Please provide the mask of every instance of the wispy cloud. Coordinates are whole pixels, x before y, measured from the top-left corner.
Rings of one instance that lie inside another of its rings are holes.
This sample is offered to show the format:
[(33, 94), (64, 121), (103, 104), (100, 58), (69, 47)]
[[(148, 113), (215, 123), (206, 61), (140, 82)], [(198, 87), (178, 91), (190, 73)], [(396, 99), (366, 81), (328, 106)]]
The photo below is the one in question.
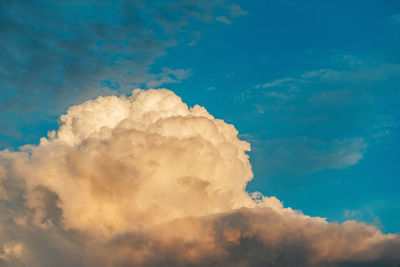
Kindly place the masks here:
[(234, 19), (241, 16), (247, 15), (249, 13), (245, 10), (243, 10), (241, 6), (237, 4), (231, 4), (227, 6), (228, 15), (220, 16), (216, 17), (216, 20), (226, 24), (230, 24), (232, 23), (232, 19)]
[(233, 22), (225, 16), (218, 16), (216, 19), (216, 20), (226, 24), (230, 24)]
[(234, 18), (241, 16), (247, 15), (249, 13), (245, 10), (243, 10), (241, 6), (237, 4), (232, 4), (227, 7), (229, 11), (231, 16)]
[[(372, 109), (390, 95), (396, 100), (397, 89), (392, 85), (399, 81), (400, 65), (392, 63), (360, 58), (355, 56), (335, 53), (332, 57), (332, 63), (335, 67), (318, 69), (297, 73), (291, 76), (280, 78), (267, 82), (257, 84), (252, 88), (237, 93), (236, 98), (243, 105), (253, 104), (255, 112), (273, 117), (282, 117), (285, 113), (285, 119), (301, 121), (307, 124), (312, 123), (327, 123), (334, 117), (345, 119), (357, 115), (361, 110)], [(378, 113), (373, 116), (380, 117), (383, 115)], [(373, 125), (366, 125), (365, 130)]]
[(253, 116), (259, 117), (258, 123), (265, 123), (266, 131), (256, 133), (258, 140), (255, 144), (254, 159), (260, 159), (255, 168), (264, 170), (272, 175), (284, 174), (294, 176), (305, 175), (326, 169), (344, 168), (356, 164), (362, 159), (367, 147), (375, 144), (384, 138), (390, 136), (390, 132), (396, 127), (397, 121), (391, 113), (385, 113), (391, 108), (387, 106), (384, 113), (380, 108), (386, 98), (398, 99), (398, 88), (392, 85), (400, 82), (400, 65), (343, 53), (335, 52), (330, 57), (329, 64), (323, 68), (300, 72), (257, 84), (252, 88), (238, 92), (235, 98), (237, 105), (253, 107)]
[(146, 86), (148, 88), (157, 88), (161, 86), (162, 85), (174, 83), (179, 83), (183, 80), (188, 78), (191, 74), (190, 70), (179, 69), (173, 70), (165, 66), (159, 74), (149, 74), (147, 79)]
[(376, 208), (379, 207), (385, 206), (385, 205), (384, 201), (379, 201), (377, 202), (369, 203), (360, 207), (358, 207), (351, 209), (344, 209), (343, 214), (343, 219), (346, 220), (354, 220), (360, 222), (364, 222), (375, 225), (381, 229), (384, 229), (381, 219), (376, 213)]
[[(229, 4), (224, 1), (116, 1), (94, 2), (90, 0), (77, 3), (76, 1), (49, 2), (40, 0), (32, 2), (22, 1), (1, 1), (0, 6), (0, 20), (2, 29), (0, 33), (0, 81), (1, 85), (0, 108), (0, 119), (5, 125), (0, 125), (3, 135), (11, 134), (6, 125), (14, 124), (16, 128), (25, 128), (28, 124), (22, 125), (21, 121), (29, 115), (33, 121), (48, 121), (49, 117), (64, 111), (67, 106), (104, 93), (111, 80), (119, 86), (109, 88), (111, 93), (127, 93), (137, 85), (144, 86), (148, 83), (158, 87), (164, 83), (177, 82), (183, 77), (176, 77), (172, 72), (167, 75), (163, 69), (160, 73), (151, 71), (154, 61), (167, 53), (167, 49), (180, 43), (194, 45), (201, 38), (200, 23), (211, 23), (222, 13), (232, 13), (231, 20), (242, 13), (240, 6)], [(176, 68), (175, 74), (182, 71)], [(197, 22), (196, 27), (191, 26)], [(54, 113), (49, 115), (49, 110)]]
[(400, 13), (392, 15), (389, 19), (390, 22), (394, 24), (400, 24)]
[(361, 138), (354, 138), (338, 140), (338, 139), (329, 140), (305, 137), (295, 137), (291, 138), (280, 138), (263, 141), (259, 140), (254, 143), (255, 146), (254, 155), (263, 162), (257, 162), (257, 166), (267, 173), (272, 176), (277, 175), (290, 175), (294, 176), (305, 175), (315, 172), (327, 169), (342, 169), (358, 163), (363, 157), (369, 145)]

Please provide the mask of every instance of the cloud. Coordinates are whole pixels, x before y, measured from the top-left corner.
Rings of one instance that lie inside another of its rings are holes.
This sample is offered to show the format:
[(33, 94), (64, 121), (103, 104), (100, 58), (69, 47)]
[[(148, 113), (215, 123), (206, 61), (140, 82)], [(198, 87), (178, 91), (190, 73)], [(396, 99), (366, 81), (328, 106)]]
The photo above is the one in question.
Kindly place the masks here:
[[(219, 12), (231, 12), (232, 7), (224, 1), (182, 1), (178, 0), (168, 1), (144, 1), (138, 0), (98, 1), (88, 0), (77, 2), (72, 0), (51, 2), (45, 0), (31, 1), (1, 1), (0, 6), (0, 51), (0, 80), (1, 86), (0, 107), (0, 126), (3, 139), (9, 138), (15, 131), (20, 132), (29, 125), (32, 130), (31, 121), (47, 122), (49, 118), (55, 122), (56, 116), (69, 106), (106, 93), (110, 94), (127, 93), (137, 86), (146, 87), (147, 83), (160, 85), (181, 81), (189, 76), (171, 77), (172, 73), (181, 73), (181, 69), (172, 69), (165, 66), (169, 71), (167, 75), (163, 69), (159, 73), (150, 70), (156, 59), (166, 54), (168, 49), (182, 42), (192, 45), (201, 37), (200, 29), (202, 23), (211, 23)], [(119, 86), (108, 88), (108, 83), (111, 80)], [(28, 116), (31, 117), (25, 123), (21, 122)], [(17, 129), (12, 129), (9, 125), (13, 125)]]
[(218, 16), (216, 19), (216, 20), (226, 24), (230, 24), (233, 22), (225, 16)]
[(160, 73), (156, 75), (155, 74), (149, 75), (148, 81), (146, 83), (147, 88), (156, 88), (164, 84), (176, 83), (180, 83), (182, 80), (186, 79), (191, 75), (190, 70), (180, 69), (178, 69), (174, 70), (167, 67), (164, 67)]
[[(241, 116), (243, 121), (252, 121), (257, 132), (248, 132), (255, 137), (253, 160), (258, 163), (254, 168), (256, 173), (280, 174), (289, 175), (288, 180), (296, 176), (300, 176), (327, 169), (340, 169), (356, 164), (362, 159), (367, 147), (372, 146), (393, 135), (399, 123), (394, 118), (397, 111), (395, 102), (399, 99), (397, 85), (399, 81), (400, 65), (372, 58), (362, 57), (341, 52), (333, 52), (327, 60), (323, 60), (325, 67), (295, 73), (257, 84), (247, 90), (238, 91), (235, 99), (236, 104), (248, 111)], [(269, 125), (261, 130), (259, 125)]]
[(223, 23), (227, 24), (231, 24), (232, 23), (232, 19), (234, 19), (240, 16), (243, 16), (248, 14), (248, 12), (242, 9), (240, 5), (236, 4), (232, 4), (228, 6), (227, 5), (227, 9), (229, 13), (229, 14), (225, 16), (220, 16), (216, 17), (216, 20)]
[(397, 265), (399, 261), (400, 237), (392, 234), (384, 235), (376, 227), (350, 221), (341, 224), (329, 223), (321, 218), (307, 216), (298, 211), (283, 207), (280, 201), (273, 197), (265, 197), (257, 192), (249, 194), (245, 187), (253, 176), (247, 153), (251, 146), (238, 138), (238, 133), (234, 126), (215, 118), (200, 106), (189, 107), (170, 90), (134, 90), (131, 96), (114, 96), (102, 97), (71, 107), (60, 118), (60, 127), (41, 140), (38, 146), (29, 145), (22, 147), (20, 152), (0, 151), (0, 266), (258, 266), (262, 265), (277, 266), (344, 266), (355, 264)]
[[(339, 53), (333, 53), (328, 61), (332, 68), (323, 68), (301, 72), (288, 77), (279, 78), (268, 82), (256, 84), (253, 89), (238, 93), (246, 95), (247, 100), (257, 103), (257, 105), (262, 106), (264, 111), (287, 111), (296, 113), (299, 115), (304, 115), (304, 110), (316, 109), (320, 112), (328, 113), (332, 111), (332, 104), (338, 109), (345, 109), (356, 106), (361, 103), (372, 104), (384, 94), (392, 94), (397, 90), (390, 84), (397, 82), (400, 72), (400, 65), (387, 62), (381, 62), (373, 59), (356, 57), (358, 56)], [(330, 105), (325, 109), (321, 109), (321, 104), (327, 103), (328, 97)], [(309, 112), (311, 115), (319, 112)]]
[(389, 21), (394, 24), (400, 24), (400, 12), (399, 14), (395, 14), (390, 17)]
[(248, 13), (247, 11), (242, 9), (238, 4), (232, 4), (228, 6), (228, 9), (232, 17), (235, 18), (241, 16), (247, 15)]
[(368, 143), (362, 138), (358, 138), (325, 140), (316, 138), (302, 137), (294, 137), (292, 138), (280, 138), (263, 141), (256, 141), (257, 148), (254, 152), (261, 161), (258, 165), (262, 166), (263, 172), (273, 175), (281, 174), (300, 175), (304, 175), (326, 169), (342, 169), (358, 163), (362, 158), (368, 147)]

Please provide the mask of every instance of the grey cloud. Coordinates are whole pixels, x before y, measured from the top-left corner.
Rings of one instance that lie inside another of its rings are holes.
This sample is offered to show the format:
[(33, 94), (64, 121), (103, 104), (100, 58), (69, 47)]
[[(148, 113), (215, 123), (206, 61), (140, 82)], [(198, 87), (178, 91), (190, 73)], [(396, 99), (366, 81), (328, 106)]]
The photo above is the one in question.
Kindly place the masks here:
[[(94, 243), (88, 238), (75, 239), (67, 235), (55, 237), (56, 233), (33, 228), (27, 229), (14, 229), (21, 234), (12, 238), (21, 238), (35, 249), (30, 260), (33, 265), (16, 260), (10, 265), (3, 262), (3, 266), (84, 266), (249, 266), (397, 266), (400, 262), (398, 254), (400, 247), (400, 239), (396, 237), (379, 239), (379, 233), (374, 227), (349, 221), (342, 225), (316, 222), (310, 219), (282, 215), (269, 208), (244, 209), (198, 218), (183, 218), (155, 227), (150, 231), (137, 230), (122, 232), (109, 239)], [(179, 228), (187, 232), (201, 231), (188, 240)], [(164, 232), (170, 230), (170, 235)], [(69, 241), (69, 246), (64, 244)]]
[[(19, 131), (25, 126), (32, 127), (32, 122), (54, 120), (54, 116), (64, 111), (67, 106), (99, 95), (105, 92), (100, 86), (104, 81), (113, 80), (119, 84), (119, 88), (111, 88), (114, 94), (128, 92), (138, 85), (142, 86), (165, 73), (151, 73), (149, 69), (156, 59), (166, 53), (169, 47), (177, 45), (177, 39), (192, 44), (202, 35), (189, 26), (194, 20), (209, 24), (216, 15), (216, 9), (226, 10), (231, 7), (224, 1), (127, 1), (94, 1), (90, 0), (78, 2), (73, 0), (58, 2), (44, 0), (26, 1), (1, 1), (0, 6), (0, 78), (1, 85), (0, 110), (2, 139), (7, 139), (12, 133), (11, 124)], [(160, 78), (156, 84), (176, 82), (188, 76), (172, 79)], [(26, 124), (20, 122), (27, 116), (31, 117)], [(172, 70), (175, 74), (181, 70)]]
[(361, 138), (354, 138), (338, 140), (338, 139), (328, 140), (304, 137), (295, 137), (293, 138), (281, 138), (254, 142), (254, 157), (261, 160), (257, 165), (262, 171), (271, 175), (280, 175), (284, 174), (297, 175), (304, 175), (326, 169), (341, 169), (358, 163), (363, 157), (369, 145)]
[(152, 74), (149, 74), (147, 79), (146, 86), (148, 88), (157, 88), (163, 84), (170, 83), (179, 83), (183, 80), (188, 78), (191, 75), (190, 70), (178, 69), (174, 70), (167, 67), (164, 67), (160, 73), (156, 75)]
[(235, 18), (239, 16), (247, 15), (248, 13), (248, 12), (244, 10), (237, 4), (232, 4), (230, 5), (229, 5), (228, 9), (232, 17)]
[[(371, 59), (365, 59), (352, 55), (345, 54), (336, 52), (332, 54), (328, 60), (332, 63), (332, 68), (323, 68), (296, 74), (292, 76), (280, 78), (265, 83), (261, 83), (255, 86), (253, 90), (248, 90), (244, 92), (247, 98), (252, 100), (259, 99), (267, 100), (268, 104), (258, 103), (266, 110), (286, 110), (295, 106), (297, 112), (302, 112), (303, 104), (310, 100), (314, 104), (318, 104), (316, 100), (319, 96), (330, 94), (330, 102), (341, 101), (345, 98), (356, 103), (365, 102), (370, 102), (384, 94), (393, 94), (394, 89), (389, 84), (390, 82), (397, 81), (400, 73), (400, 65), (387, 62), (381, 62)], [(350, 102), (341, 107), (346, 108), (353, 104)], [(279, 102), (276, 96), (280, 96)], [(286, 101), (280, 101), (285, 97)], [(342, 94), (346, 92), (347, 95)]]
[(228, 13), (228, 14), (224, 16), (220, 16), (216, 17), (216, 20), (223, 23), (227, 24), (231, 24), (232, 23), (232, 19), (234, 19), (240, 16), (243, 16), (248, 14), (248, 12), (242, 9), (240, 5), (236, 4), (231, 4), (227, 7)]
[[(322, 68), (298, 73), (255, 85), (253, 88), (239, 92), (236, 98), (238, 105), (246, 106), (252, 106), (253, 119), (259, 124), (263, 123), (267, 126), (263, 132), (258, 132), (256, 140), (260, 140), (253, 144), (254, 152), (254, 157), (257, 161), (256, 167), (275, 174), (287, 173), (289, 165), (292, 174), (303, 175), (325, 169), (343, 168), (356, 164), (363, 156), (368, 145), (373, 145), (391, 135), (391, 131), (396, 128), (398, 123), (395, 117), (399, 98), (397, 85), (399, 81), (400, 65), (341, 52), (332, 52), (327, 61), (329, 66)], [(264, 156), (268, 157), (269, 161), (264, 161)]]
[(396, 24), (400, 24), (400, 12), (399, 14), (395, 14), (390, 17), (389, 20), (391, 23)]

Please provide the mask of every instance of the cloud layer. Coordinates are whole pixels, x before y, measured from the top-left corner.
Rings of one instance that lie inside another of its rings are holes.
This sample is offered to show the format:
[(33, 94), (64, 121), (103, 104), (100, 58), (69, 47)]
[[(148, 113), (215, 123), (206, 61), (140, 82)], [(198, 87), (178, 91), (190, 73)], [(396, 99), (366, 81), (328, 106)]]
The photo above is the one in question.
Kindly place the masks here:
[(342, 224), (328, 223), (322, 218), (309, 217), (282, 205), (276, 198), (246, 192), (246, 186), (253, 176), (247, 153), (251, 146), (237, 137), (238, 133), (233, 126), (213, 117), (202, 106), (189, 107), (169, 89), (155, 90), (135, 90), (131, 96), (117, 96), (101, 97), (70, 108), (66, 114), (60, 117), (60, 128), (41, 140), (39, 146), (23, 146), (20, 152), (0, 151), (0, 266), (252, 266), (313, 266), (344, 266), (356, 264), (399, 265), (400, 239), (398, 235), (385, 235), (373, 226), (349, 221)]
[(1, 85), (0, 106), (0, 138), (12, 142), (16, 139), (33, 141), (26, 136), (24, 128), (40, 132), (30, 121), (45, 123), (51, 119), (55, 122), (55, 117), (69, 106), (90, 98), (106, 94), (127, 93), (137, 86), (158, 87), (162, 84), (175, 83), (187, 78), (190, 74), (189, 70), (181, 69), (172, 69), (165, 65), (161, 70), (153, 66), (156, 59), (166, 54), (167, 49), (181, 43), (194, 45), (201, 36), (201, 24), (213, 22), (218, 14), (225, 14), (231, 19), (246, 14), (237, 4), (223, 0), (208, 0), (200, 1), (188, 0), (154, 1), (130, 0), (100, 1), (86, 0), (82, 1), (68, 0), (62, 2), (45, 0), (25, 1), (21, 0), (11, 1), (0, 1), (0, 81)]

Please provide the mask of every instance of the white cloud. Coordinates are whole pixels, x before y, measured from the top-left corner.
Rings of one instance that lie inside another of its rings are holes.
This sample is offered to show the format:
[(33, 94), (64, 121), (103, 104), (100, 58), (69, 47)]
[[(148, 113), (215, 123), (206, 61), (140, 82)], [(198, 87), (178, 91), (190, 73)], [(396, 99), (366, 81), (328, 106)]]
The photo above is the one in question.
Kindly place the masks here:
[(233, 22), (225, 16), (218, 16), (216, 19), (216, 20), (226, 24), (230, 24)]

